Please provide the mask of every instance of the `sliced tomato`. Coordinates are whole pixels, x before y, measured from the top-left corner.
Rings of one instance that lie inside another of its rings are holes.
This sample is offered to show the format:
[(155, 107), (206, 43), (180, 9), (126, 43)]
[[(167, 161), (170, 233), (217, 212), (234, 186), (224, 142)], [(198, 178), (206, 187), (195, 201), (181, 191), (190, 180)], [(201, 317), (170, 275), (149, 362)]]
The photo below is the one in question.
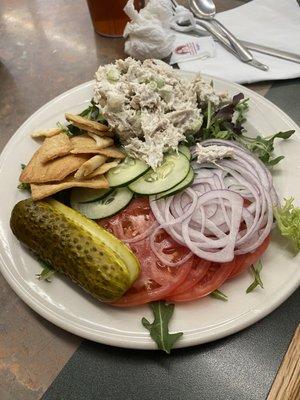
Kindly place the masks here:
[(231, 273), (235, 265), (234, 261), (222, 264), (218, 263), (211, 263), (207, 272), (203, 278), (188, 290), (186, 292), (175, 295), (172, 295), (167, 298), (168, 301), (177, 302), (184, 302), (196, 300), (206, 296), (212, 292), (217, 289), (227, 280)]
[[(144, 239), (130, 243), (129, 246), (138, 258), (141, 264), (141, 273), (138, 279), (122, 298), (112, 305), (123, 307), (134, 306), (165, 298), (179, 286), (185, 279), (193, 266), (193, 255), (189, 260), (177, 267), (169, 267), (160, 262), (151, 249), (149, 242), (149, 237)], [(150, 208), (149, 202), (148, 198), (137, 198), (123, 211), (111, 218), (100, 220), (97, 222), (110, 231), (121, 240), (128, 239), (137, 238), (145, 232), (150, 229), (155, 222), (155, 218)], [(155, 244), (159, 250), (163, 252), (167, 260), (173, 262), (177, 262), (183, 259), (190, 252), (187, 248), (178, 244), (162, 229), (155, 237)]]
[(140, 197), (133, 200), (129, 205), (129, 206), (114, 216), (104, 219), (98, 221), (101, 225), (112, 233), (116, 236), (121, 240), (132, 239), (141, 235), (148, 230), (154, 224), (156, 220), (150, 208), (149, 201), (147, 197)]
[(171, 296), (176, 296), (185, 292), (186, 292), (200, 281), (205, 275), (208, 272), (211, 262), (206, 260), (200, 259), (201, 258), (195, 256), (194, 259), (193, 265), (191, 269), (184, 282), (176, 288), (174, 292), (172, 292)]
[[(137, 280), (121, 299), (111, 305), (122, 307), (135, 306), (158, 300), (167, 298), (169, 294), (173, 292), (177, 287), (183, 283), (192, 268), (193, 262), (193, 257), (178, 267), (169, 267), (161, 263), (152, 252), (149, 243), (149, 239), (133, 243), (130, 247), (137, 256), (141, 264), (141, 274)], [(176, 257), (182, 258), (183, 256), (178, 248), (178, 244), (174, 242), (174, 251), (176, 251)], [(185, 253), (186, 248), (183, 248)]]
[(251, 265), (256, 263), (261, 257), (264, 253), (268, 247), (270, 243), (270, 234), (264, 241), (254, 252), (236, 256), (235, 259), (235, 266), (231, 273), (229, 278), (232, 278), (240, 274), (249, 268)]
[[(255, 252), (237, 256), (230, 263), (211, 263), (194, 256), (177, 267), (170, 267), (161, 263), (150, 248), (149, 239), (142, 235), (149, 230), (155, 222), (155, 218), (150, 208), (148, 197), (142, 197), (134, 199), (127, 208), (115, 216), (98, 221), (101, 225), (110, 231), (121, 240), (143, 237), (142, 239), (128, 244), (141, 262), (141, 274), (137, 280), (121, 299), (111, 305), (126, 307), (135, 306), (162, 299), (166, 299), (175, 302), (183, 302), (196, 300), (205, 296), (217, 289), (228, 279), (234, 277), (248, 268), (259, 259), (269, 245), (270, 239), (269, 236)], [(186, 247), (180, 245), (171, 238), (165, 231), (161, 230), (155, 237), (155, 245), (158, 251), (162, 252), (168, 261), (176, 262), (184, 259), (189, 251)]]

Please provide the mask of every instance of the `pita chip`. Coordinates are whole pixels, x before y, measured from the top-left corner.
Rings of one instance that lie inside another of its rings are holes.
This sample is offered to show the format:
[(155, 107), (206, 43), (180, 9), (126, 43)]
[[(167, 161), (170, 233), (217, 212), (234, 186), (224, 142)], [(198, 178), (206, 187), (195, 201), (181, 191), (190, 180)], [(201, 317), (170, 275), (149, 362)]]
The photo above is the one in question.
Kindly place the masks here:
[(67, 113), (66, 112), (65, 117), (65, 118), (74, 125), (83, 130), (94, 133), (100, 136), (114, 136), (113, 132), (109, 131), (109, 128), (105, 125), (95, 121), (90, 120), (86, 118), (80, 116)]
[(96, 155), (88, 160), (83, 164), (81, 166), (78, 170), (74, 175), (75, 179), (83, 179), (92, 172), (103, 164), (104, 164), (107, 158), (108, 157), (106, 157), (102, 155)]
[(35, 153), (25, 168), (22, 172), (20, 177), (20, 181), (24, 183), (42, 183), (47, 182), (60, 181), (69, 175), (73, 172), (79, 169), (81, 165), (89, 159), (89, 155), (79, 155), (69, 154), (55, 159), (45, 163), (42, 161), (40, 152), (41, 148), (39, 148)]
[(73, 147), (69, 137), (63, 132), (50, 138), (46, 138), (42, 145), (40, 149), (40, 158), (41, 162), (46, 162), (65, 155), (70, 153)]
[(89, 132), (88, 131), (88, 135), (92, 138), (93, 138), (96, 143), (96, 147), (98, 148), (102, 148), (109, 147), (105, 145), (107, 144), (105, 143), (109, 143), (109, 146), (113, 145), (114, 143), (114, 142), (112, 138), (104, 137), (100, 137), (93, 133)]
[(62, 132), (62, 129), (58, 127), (54, 128), (53, 128), (45, 130), (37, 130), (32, 132), (31, 135), (32, 138), (49, 138), (59, 134)]
[(98, 150), (104, 148), (108, 147), (114, 144), (114, 142), (112, 138), (108, 138), (96, 137), (99, 139), (98, 143), (92, 138), (88, 136), (84, 135), (81, 135), (70, 138), (70, 140), (73, 147), (71, 151), (72, 154), (93, 154), (93, 152)]
[(103, 175), (111, 169), (115, 167), (119, 164), (119, 161), (111, 161), (113, 162), (109, 162), (102, 165), (96, 169), (90, 174), (85, 178), (88, 179), (101, 175)]
[(83, 181), (76, 180), (73, 176), (69, 176), (61, 182), (57, 183), (31, 184), (31, 195), (34, 201), (43, 199), (63, 190), (75, 187), (79, 187), (90, 188), (95, 189), (108, 188), (109, 186), (108, 182), (104, 176), (99, 176), (94, 178), (82, 180)]
[(108, 147), (106, 148), (97, 150), (97, 154), (105, 155), (108, 158), (124, 159), (125, 158), (125, 154), (118, 149), (119, 148), (113, 147)]

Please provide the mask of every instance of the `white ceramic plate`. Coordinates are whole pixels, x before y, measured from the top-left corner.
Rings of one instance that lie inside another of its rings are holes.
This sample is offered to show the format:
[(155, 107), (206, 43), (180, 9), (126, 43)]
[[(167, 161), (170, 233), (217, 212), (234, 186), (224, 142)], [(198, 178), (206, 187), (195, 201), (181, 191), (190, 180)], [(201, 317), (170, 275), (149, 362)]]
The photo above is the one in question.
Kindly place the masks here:
[[(85, 108), (92, 96), (92, 82), (88, 82), (64, 93), (48, 103), (31, 116), (18, 130), (8, 143), (0, 158), (0, 182), (2, 194), (0, 213), (0, 264), (1, 272), (14, 290), (31, 308), (53, 323), (66, 330), (85, 338), (106, 344), (129, 348), (146, 349), (157, 348), (141, 324), (141, 319), (144, 315), (152, 321), (152, 316), (148, 306), (126, 309), (117, 309), (97, 302), (63, 277), (56, 275), (51, 284), (37, 280), (35, 275), (42, 269), (39, 264), (11, 233), (9, 226), (10, 213), (15, 203), (26, 196), (17, 189), (20, 163), (27, 163), (38, 146), (30, 137), (30, 132), (36, 129), (54, 127), (57, 121), (63, 121), (65, 112), (77, 113)], [(248, 272), (226, 284), (221, 288), (229, 296), (229, 301), (225, 303), (209, 297), (188, 304), (176, 305), (173, 319), (170, 326), (171, 331), (182, 331), (185, 335), (177, 342), (177, 347), (185, 347), (215, 340), (236, 332), (254, 323), (268, 314), (282, 303), (299, 285), (300, 279), (299, 256), (295, 258), (288, 250), (286, 242), (275, 236), (263, 260), (264, 266), (262, 276), (265, 288), (246, 295), (245, 290), (253, 279)], [(216, 90), (227, 91), (232, 95), (241, 92), (250, 98), (250, 111), (248, 115), (248, 127), (250, 132), (268, 134), (283, 130), (296, 129), (298, 131), (290, 141), (279, 141), (275, 151), (286, 156), (274, 172), (275, 185), (281, 198), (292, 194), (300, 204), (300, 191), (299, 178), (300, 168), (299, 153), (300, 149), (299, 128), (288, 116), (267, 100), (246, 88), (214, 78)]]

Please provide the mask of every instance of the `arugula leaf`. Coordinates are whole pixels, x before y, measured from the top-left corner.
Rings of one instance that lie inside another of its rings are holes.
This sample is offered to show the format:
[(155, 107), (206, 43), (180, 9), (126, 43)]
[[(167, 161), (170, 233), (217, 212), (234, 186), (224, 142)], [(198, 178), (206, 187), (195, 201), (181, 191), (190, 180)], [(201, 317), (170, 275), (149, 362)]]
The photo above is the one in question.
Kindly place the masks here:
[(44, 261), (39, 258), (38, 260), (42, 267), (43, 268), (41, 273), (36, 275), (37, 276), (39, 280), (44, 280), (48, 282), (51, 282), (54, 274), (55, 272), (49, 263), (48, 263)]
[(239, 136), (234, 139), (239, 142), (243, 145), (249, 150), (254, 153), (268, 166), (272, 166), (276, 164), (284, 158), (284, 156), (279, 156), (275, 158), (271, 158), (274, 150), (274, 140), (280, 138), (285, 140), (291, 137), (294, 132), (294, 130), (283, 132), (279, 132), (269, 137), (265, 138), (258, 136), (255, 138), (248, 137), (244, 135)]
[(260, 273), (263, 267), (261, 260), (259, 260), (256, 264), (251, 266), (251, 269), (254, 279), (253, 283), (247, 288), (246, 293), (250, 293), (251, 292), (258, 286), (259, 286), (263, 289), (264, 288), (263, 285), (260, 275)]
[[(85, 118), (98, 122), (105, 124), (106, 122), (105, 118), (103, 116), (93, 100), (92, 99), (90, 107), (89, 106), (80, 113), (78, 115)], [(85, 131), (79, 128), (72, 124), (68, 124), (67, 126), (63, 126), (63, 125), (59, 123), (57, 124), (69, 137), (81, 135), (85, 133)]]
[(151, 338), (155, 341), (159, 349), (164, 351), (169, 354), (176, 341), (184, 334), (182, 332), (171, 334), (169, 332), (168, 325), (174, 311), (174, 304), (167, 304), (161, 301), (151, 303), (151, 306), (154, 317), (153, 323), (150, 323), (146, 318), (142, 318), (142, 323), (145, 328), (149, 330)]
[[(19, 185), (17, 187), (19, 190), (31, 192), (30, 184), (28, 183), (19, 183)], [(23, 171), (26, 167), (26, 164), (21, 163), (21, 168)]]
[(17, 187), (19, 190), (31, 192), (30, 184), (28, 183), (22, 183), (24, 182), (20, 183)]
[[(249, 108), (248, 99), (245, 99), (243, 94), (239, 93), (233, 97), (230, 103), (224, 106), (217, 108), (210, 102), (203, 106), (203, 123), (198, 136), (194, 138), (194, 142), (213, 138), (217, 139), (230, 140), (236, 141), (260, 158), (262, 162), (268, 166), (272, 166), (277, 164), (285, 157), (281, 156), (273, 157), (274, 145), (275, 139), (287, 139), (295, 132), (293, 131), (279, 132), (269, 137), (264, 138), (259, 135), (254, 138), (244, 135), (244, 129), (243, 124), (246, 120), (246, 115)], [(187, 140), (189, 144), (194, 144), (192, 140), (189, 137)]]
[(59, 122), (56, 123), (57, 127), (59, 127), (66, 135), (70, 137), (74, 135), (72, 133), (69, 129), (69, 125), (66, 126)]
[(277, 225), (282, 235), (289, 238), (292, 242), (297, 254), (300, 250), (300, 208), (293, 205), (294, 199), (292, 197), (288, 199), (284, 199), (285, 203), (282, 207), (274, 207), (274, 215), (276, 219)]
[(219, 290), (216, 290), (211, 293), (210, 292), (210, 296), (219, 300), (226, 301), (228, 301), (228, 296)]

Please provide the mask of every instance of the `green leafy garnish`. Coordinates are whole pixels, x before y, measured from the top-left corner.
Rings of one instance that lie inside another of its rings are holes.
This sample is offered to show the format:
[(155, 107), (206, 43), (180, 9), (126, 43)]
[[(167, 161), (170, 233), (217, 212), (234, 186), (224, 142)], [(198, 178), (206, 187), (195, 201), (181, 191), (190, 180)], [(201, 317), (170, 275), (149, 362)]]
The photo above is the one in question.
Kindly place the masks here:
[(224, 301), (228, 301), (228, 296), (219, 290), (217, 290), (213, 291), (210, 295), (212, 297), (216, 299)]
[(145, 328), (149, 330), (151, 338), (155, 341), (159, 349), (164, 351), (169, 354), (171, 350), (175, 343), (183, 334), (182, 332), (171, 334), (169, 332), (168, 325), (174, 311), (174, 304), (167, 304), (161, 301), (151, 303), (151, 307), (154, 317), (153, 323), (150, 323), (146, 318), (142, 318), (142, 323)]
[(279, 132), (269, 137), (264, 138), (260, 136), (253, 138), (242, 135), (234, 138), (243, 145), (249, 150), (257, 155), (266, 166), (272, 166), (276, 164), (284, 158), (284, 156), (280, 156), (273, 158), (272, 156), (274, 149), (274, 140), (279, 138), (283, 139), (287, 139), (291, 137), (291, 136), (295, 131), (293, 130), (283, 132)]
[(59, 122), (57, 122), (57, 127), (61, 129), (67, 136), (73, 136), (72, 132), (69, 129), (69, 127), (64, 125)]
[(288, 199), (284, 199), (285, 203), (282, 207), (274, 207), (274, 215), (276, 219), (277, 225), (282, 235), (289, 238), (292, 242), (297, 254), (300, 250), (300, 208), (293, 205), (294, 200), (292, 197)]
[(49, 263), (46, 262), (40, 259), (38, 259), (38, 260), (42, 267), (43, 268), (41, 273), (39, 274), (37, 274), (38, 279), (40, 280), (44, 280), (48, 282), (51, 282), (54, 274), (55, 272)]
[[(78, 115), (85, 118), (101, 123), (105, 124), (106, 122), (105, 118), (103, 116), (93, 100), (92, 100), (90, 105), (80, 113)], [(81, 135), (87, 132), (84, 131), (71, 123), (66, 126), (64, 126), (60, 123), (56, 123), (69, 137)]]
[(79, 115), (81, 116), (97, 122), (102, 123), (106, 123), (106, 121), (99, 109), (96, 105), (94, 101), (92, 99), (91, 104), (87, 109), (86, 109), (82, 111)]
[(246, 293), (250, 293), (251, 292), (258, 286), (260, 286), (263, 290), (263, 284), (261, 279), (260, 274), (261, 271), (263, 266), (261, 261), (259, 260), (256, 264), (251, 266), (251, 271), (253, 275), (254, 279), (253, 283), (247, 288)]
[(30, 184), (28, 183), (22, 183), (24, 182), (20, 183), (17, 187), (19, 190), (31, 192)]
[(205, 104), (201, 105), (204, 117), (203, 119), (203, 123), (198, 135), (192, 140), (187, 136), (187, 144), (193, 144), (198, 141), (209, 139), (219, 139), (236, 141), (253, 153), (267, 166), (273, 166), (280, 162), (285, 157), (281, 156), (274, 157), (273, 155), (275, 139), (287, 139), (295, 132), (292, 130), (284, 132), (279, 132), (269, 137), (263, 137), (259, 135), (256, 137), (249, 137), (244, 134), (245, 130), (243, 125), (246, 120), (246, 115), (249, 108), (248, 99), (244, 99), (244, 95), (241, 92), (233, 97), (231, 102), (224, 106), (216, 106), (209, 101)]
[[(19, 185), (17, 187), (19, 190), (31, 192), (30, 184), (28, 183), (19, 183)], [(26, 164), (21, 163), (21, 168), (23, 171), (26, 167)]]

